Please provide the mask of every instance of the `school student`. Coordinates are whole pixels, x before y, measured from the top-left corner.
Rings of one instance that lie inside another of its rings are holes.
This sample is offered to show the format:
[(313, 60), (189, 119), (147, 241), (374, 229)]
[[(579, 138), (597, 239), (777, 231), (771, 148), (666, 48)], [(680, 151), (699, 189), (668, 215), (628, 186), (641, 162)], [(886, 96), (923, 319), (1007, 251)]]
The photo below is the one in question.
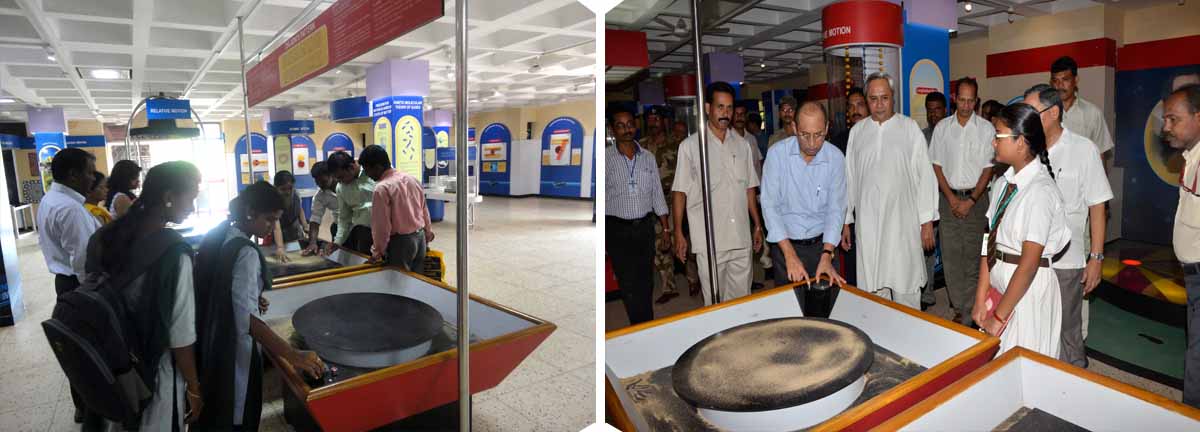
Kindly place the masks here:
[[(1054, 179), (1046, 146), (1046, 139), (1037, 110), (1026, 103), (1017, 103), (1006, 107), (992, 119), (997, 133), (992, 141), (997, 161), (1011, 166), (993, 185), (987, 216), (989, 233), (985, 237), (973, 313), (974, 321), (990, 334), (1001, 337), (1000, 353), (1021, 346), (1053, 358), (1058, 356), (1060, 348), (1062, 309), (1059, 282), (1050, 264), (1052, 257), (1066, 246), (1071, 236), (1066, 220), (1064, 201)], [(987, 307), (990, 290), (996, 290), (1001, 296), (991, 309)]]
[(276, 257), (282, 262), (290, 261), (286, 256), (286, 244), (298, 241), (303, 246), (307, 246), (306, 232), (304, 228), (304, 213), (299, 195), (295, 191), (295, 178), (291, 172), (284, 170), (276, 173), (274, 178), (275, 188), (283, 201), (283, 213), (273, 230), (273, 240), (276, 252)]
[(194, 346), (196, 341), (195, 310), (191, 248), (178, 233), (166, 227), (167, 222), (180, 223), (194, 211), (194, 201), (199, 192), (200, 173), (194, 165), (182, 160), (156, 165), (148, 171), (142, 196), (132, 203), (124, 216), (98, 230), (91, 238), (87, 261), (89, 278), (103, 272), (117, 281), (132, 277), (132, 282), (116, 289), (121, 290), (137, 334), (142, 336), (132, 349), (144, 365), (143, 377), (154, 377), (147, 384), (154, 393), (141, 415), (140, 431), (182, 431), (184, 423), (192, 423), (203, 411), (205, 394), (199, 383)]
[(199, 337), (198, 358), (201, 374), (199, 379), (209, 403), (195, 425), (202, 430), (239, 431), (257, 431), (262, 407), (262, 349), (283, 354), (283, 360), (293, 368), (313, 377), (321, 377), (325, 366), (313, 352), (296, 350), (286, 341), (275, 334), (261, 319), (269, 305), (261, 294), (270, 287), (271, 277), (261, 252), (250, 240), (250, 235), (261, 238), (268, 235), (283, 213), (284, 203), (277, 190), (268, 183), (260, 181), (244, 189), (230, 204), (230, 221), (215, 228), (206, 235), (198, 250), (196, 270), (197, 294), (197, 332)]
[(311, 173), (320, 189), (313, 198), (308, 228), (310, 241), (304, 251), (304, 255), (311, 255), (319, 252), (319, 234), (320, 226), (327, 211), (333, 212), (335, 221), (331, 224), (330, 235), (331, 240), (337, 233), (336, 213), (338, 206), (336, 187), (337, 183), (330, 172), (326, 163), (322, 161), (313, 165)]
[(367, 175), (376, 182), (372, 200), (371, 219), (374, 246), (373, 261), (386, 261), (387, 265), (398, 266), (413, 272), (422, 272), (428, 243), (435, 239), (423, 189), (419, 181), (411, 175), (393, 169), (387, 153), (379, 145), (372, 145), (365, 148), (360, 157), (360, 164)]
[(106, 176), (98, 171), (94, 173), (94, 181), (92, 190), (85, 198), (84, 207), (99, 221), (101, 225), (105, 225), (112, 221), (112, 215), (103, 205), (103, 200), (107, 197), (108, 189), (105, 183)]

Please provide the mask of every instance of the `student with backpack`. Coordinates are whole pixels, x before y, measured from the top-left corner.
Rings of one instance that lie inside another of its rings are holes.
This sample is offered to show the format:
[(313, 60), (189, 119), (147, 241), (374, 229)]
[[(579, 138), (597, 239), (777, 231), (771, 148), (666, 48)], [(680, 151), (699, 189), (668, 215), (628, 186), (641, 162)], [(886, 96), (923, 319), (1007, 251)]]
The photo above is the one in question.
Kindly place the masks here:
[(197, 283), (197, 322), (199, 340), (198, 357), (201, 374), (200, 381), (210, 402), (194, 426), (197, 430), (242, 431), (257, 431), (262, 405), (262, 360), (259, 344), (269, 351), (283, 353), (283, 360), (293, 368), (316, 378), (321, 377), (326, 367), (314, 353), (297, 350), (273, 332), (260, 318), (269, 306), (261, 294), (270, 289), (272, 278), (260, 249), (250, 240), (250, 236), (262, 238), (270, 234), (284, 211), (283, 197), (268, 183), (260, 181), (244, 189), (230, 204), (230, 220), (207, 233), (197, 253), (196, 279)]
[(195, 310), (191, 248), (177, 232), (166, 227), (166, 223), (182, 223), (195, 209), (194, 202), (199, 192), (200, 172), (193, 164), (181, 160), (157, 165), (148, 171), (140, 197), (134, 200), (124, 215), (97, 231), (91, 238), (87, 259), (88, 275), (85, 288), (92, 287), (97, 279), (107, 279), (110, 283), (99, 287), (119, 292), (112, 307), (124, 309), (124, 332), (129, 351), (134, 357), (134, 367), (152, 393), (148, 402), (142, 402), (139, 431), (182, 431), (185, 423), (192, 423), (203, 410), (202, 388), (199, 383), (194, 346), (196, 341)]
[[(52, 160), (50, 169), (54, 180), (39, 205), (36, 220), (38, 228), (39, 240), (48, 269), (54, 276), (55, 295), (60, 296), (79, 287), (81, 278), (85, 276), (85, 263), (88, 240), (101, 225), (84, 207), (86, 195), (93, 189), (95, 166), (95, 158), (89, 152), (76, 148), (68, 148), (58, 152)], [(99, 417), (87, 415), (87, 410), (80, 397), (73, 389), (72, 396), (76, 410), (75, 421), (82, 424), (87, 419), (88, 426), (100, 424)]]

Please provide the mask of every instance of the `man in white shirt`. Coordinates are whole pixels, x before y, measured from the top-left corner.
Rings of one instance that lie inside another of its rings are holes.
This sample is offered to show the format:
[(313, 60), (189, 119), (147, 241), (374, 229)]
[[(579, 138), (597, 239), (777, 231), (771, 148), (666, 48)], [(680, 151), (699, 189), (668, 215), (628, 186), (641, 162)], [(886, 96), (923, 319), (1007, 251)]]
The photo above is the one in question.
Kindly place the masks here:
[(1096, 105), (1078, 96), (1078, 65), (1070, 56), (1063, 56), (1054, 61), (1051, 67), (1051, 85), (1060, 92), (1064, 110), (1062, 122), (1066, 128), (1090, 140), (1097, 148), (1103, 159), (1108, 159), (1111, 155), (1114, 145), (1104, 114)]
[(764, 158), (758, 146), (756, 137), (746, 129), (747, 121), (747, 109), (744, 105), (738, 104), (734, 109), (733, 123), (734, 131), (751, 146), (752, 153), (755, 160), (756, 175), (761, 179), (762, 171), (762, 162)]
[(859, 244), (856, 254), (856, 279), (859, 287), (913, 308), (919, 308), (920, 289), (926, 282), (924, 251), (934, 247), (933, 221), (938, 219), (937, 186), (924, 137), (918, 124), (910, 118), (894, 111), (893, 79), (885, 73), (873, 73), (867, 80), (867, 100), (872, 117), (859, 122), (851, 131), (846, 159), (847, 213), (842, 238), (842, 249), (850, 250), (850, 223), (855, 225), (855, 237)]
[(780, 98), (779, 106), (779, 126), (775, 131), (768, 139), (768, 148), (778, 142), (794, 135), (794, 131), (793, 124), (795, 111), (798, 106), (796, 99), (790, 95), (786, 95)]
[(956, 310), (955, 320), (970, 327), (979, 273), (979, 261), (975, 257), (979, 239), (983, 237), (988, 205), (987, 186), (992, 174), (994, 150), (991, 144), (996, 133), (992, 124), (976, 114), (974, 108), (978, 101), (977, 96), (978, 84), (973, 78), (963, 78), (956, 83), (956, 114), (937, 123), (931, 135), (930, 156), (941, 197), (938, 208), (940, 214), (941, 256), (950, 304)]
[(1172, 147), (1184, 150), (1184, 166), (1180, 181), (1179, 201), (1174, 223), (1173, 238), (1174, 251), (1184, 270), (1189, 315), (1187, 321), (1188, 325), (1183, 394), (1182, 402), (1200, 409), (1200, 144), (1200, 99), (1200, 84), (1188, 84), (1171, 93), (1163, 105), (1163, 135)]
[[(749, 295), (751, 280), (750, 263), (752, 252), (761, 249), (763, 240), (762, 221), (755, 202), (755, 190), (759, 184), (750, 147), (738, 134), (730, 132), (734, 101), (734, 89), (726, 82), (713, 82), (706, 90), (707, 99), (705, 105), (707, 120), (703, 133), (707, 133), (706, 156), (708, 160), (709, 197), (716, 256), (708, 256), (700, 174), (699, 136), (691, 135), (680, 144), (674, 181), (671, 214), (674, 220), (673, 226), (682, 226), (686, 208), (692, 245), (690, 250), (696, 254), (704, 300), (707, 305)], [(675, 230), (675, 252), (680, 261), (687, 261), (688, 241), (680, 230)], [(712, 287), (709, 282), (708, 259), (715, 260), (716, 274), (712, 276), (718, 288)]]
[(1098, 151), (1091, 141), (1068, 128), (1064, 128), (1061, 122), (1062, 104), (1060, 91), (1045, 84), (1038, 84), (1025, 93), (1025, 102), (1041, 112), (1041, 117), (1053, 177), (1062, 194), (1067, 221), (1072, 237), (1067, 249), (1052, 263), (1062, 294), (1062, 333), (1059, 359), (1085, 369), (1088, 363), (1084, 343), (1084, 297), (1098, 286), (1101, 278), (1106, 222), (1105, 203), (1113, 197)]
[[(77, 288), (85, 275), (85, 263), (89, 239), (100, 226), (98, 219), (91, 215), (84, 206), (85, 196), (90, 193), (94, 185), (95, 157), (86, 151), (76, 148), (67, 148), (56, 153), (51, 162), (52, 183), (49, 190), (40, 202), (36, 219), (38, 228), (40, 246), (49, 271), (55, 275), (55, 291), (58, 296)], [(90, 415), (73, 389), (72, 396), (75, 406), (75, 421), (85, 423), (84, 430), (95, 430), (102, 423), (97, 415)]]

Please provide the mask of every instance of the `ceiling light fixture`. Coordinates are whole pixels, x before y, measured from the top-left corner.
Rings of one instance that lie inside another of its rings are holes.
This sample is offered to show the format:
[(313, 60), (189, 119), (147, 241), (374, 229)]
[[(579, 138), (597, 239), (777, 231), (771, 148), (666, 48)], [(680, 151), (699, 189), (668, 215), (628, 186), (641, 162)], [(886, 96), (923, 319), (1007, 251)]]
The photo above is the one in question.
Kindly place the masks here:
[(965, 2), (963, 7), (966, 12), (970, 12), (973, 10), (973, 6), (971, 2), (967, 1), (969, 2)]
[(765, 64), (765, 60), (760, 60), (760, 65), (759, 63), (760, 69), (765, 69), (766, 65)]
[(48, 61), (56, 62), (57, 60), (54, 50), (48, 46), (45, 48), (47, 55), (46, 57)]
[(1014, 23), (1015, 19), (1014, 15), (1012, 13), (1008, 13), (1007, 17), (1007, 21), (1011, 24), (1012, 23)]
[(335, 69), (335, 74), (341, 74), (342, 72), (342, 70), (340, 69)]
[(0, 103), (15, 103), (16, 101), (15, 99), (9, 98), (0, 98)]
[(121, 78), (121, 74), (119, 71), (112, 69), (92, 69), (89, 73), (91, 77), (95, 79), (106, 80), (113, 80)]

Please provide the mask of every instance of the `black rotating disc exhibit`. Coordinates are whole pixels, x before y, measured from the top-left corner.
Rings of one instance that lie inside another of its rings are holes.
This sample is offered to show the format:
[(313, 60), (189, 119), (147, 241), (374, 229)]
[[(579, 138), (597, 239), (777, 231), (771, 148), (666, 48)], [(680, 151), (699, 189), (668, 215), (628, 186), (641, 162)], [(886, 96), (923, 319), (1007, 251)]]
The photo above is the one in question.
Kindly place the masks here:
[(308, 346), (324, 359), (339, 364), (363, 368), (381, 368), (420, 358), (429, 352), (434, 337), (443, 326), (443, 317), (435, 308), (421, 301), (400, 295), (379, 293), (347, 293), (320, 298), (305, 304), (293, 315), (293, 326)]

